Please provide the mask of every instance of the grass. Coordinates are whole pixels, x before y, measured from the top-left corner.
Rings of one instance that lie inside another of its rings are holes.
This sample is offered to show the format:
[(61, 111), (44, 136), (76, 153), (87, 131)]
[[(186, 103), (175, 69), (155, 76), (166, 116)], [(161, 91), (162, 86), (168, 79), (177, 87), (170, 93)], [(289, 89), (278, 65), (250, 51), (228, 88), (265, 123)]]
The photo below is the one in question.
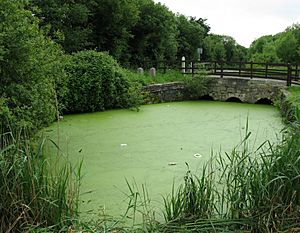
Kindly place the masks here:
[(157, 71), (156, 76), (154, 77), (152, 76), (146, 71), (142, 74), (134, 72), (134, 71), (129, 73), (131, 74), (129, 75), (131, 79), (132, 80), (139, 83), (143, 85), (146, 85), (160, 83), (165, 83), (178, 81), (182, 81), (184, 80), (184, 76), (178, 71), (174, 70), (167, 70), (166, 73), (160, 72), (162, 71)]
[(165, 199), (165, 210), (164, 210), (166, 221), (164, 228), (166, 232), (185, 230), (192, 232), (229, 232), (242, 230), (245, 232), (296, 232), (300, 230), (300, 222), (299, 218), (300, 204), (300, 135), (299, 128), (293, 128), (290, 134), (286, 134), (279, 145), (272, 145), (267, 142), (263, 145), (267, 148), (259, 152), (250, 150), (247, 143), (250, 133), (247, 133), (244, 140), (241, 145), (233, 149), (231, 153), (226, 154), (226, 157), (222, 156), (217, 156), (204, 167), (202, 174), (195, 176), (191, 175), (189, 171), (183, 183), (175, 194), (173, 189), (171, 197)]
[(65, 230), (76, 221), (78, 216), (79, 186), (81, 175), (81, 163), (76, 169), (69, 163), (62, 163), (58, 157), (56, 163), (61, 165), (53, 168), (44, 152), (43, 148), (46, 139), (41, 139), (39, 143), (35, 146), (23, 137), (21, 133), (16, 136), (10, 132), (0, 135), (1, 146), (0, 153), (0, 225), (0, 232), (20, 232), (27, 231), (31, 232), (38, 231), (43, 231), (40, 229), (47, 229), (47, 231), (54, 231)]

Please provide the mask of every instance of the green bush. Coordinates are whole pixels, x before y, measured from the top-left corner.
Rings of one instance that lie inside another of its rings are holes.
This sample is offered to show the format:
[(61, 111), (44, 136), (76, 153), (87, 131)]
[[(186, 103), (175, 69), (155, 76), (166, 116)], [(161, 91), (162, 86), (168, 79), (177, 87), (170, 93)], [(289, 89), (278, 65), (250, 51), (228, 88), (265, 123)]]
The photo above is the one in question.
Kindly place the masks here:
[(12, 127), (32, 129), (37, 129), (48, 124), (55, 119), (56, 106), (55, 99), (55, 83), (64, 75), (62, 58), (63, 58), (62, 52), (57, 45), (44, 36), (38, 25), (38, 20), (33, 16), (31, 12), (24, 9), (25, 5), (25, 1), (9, 0), (2, 0), (0, 3), (0, 73), (1, 80), (0, 91), (0, 118), (2, 125), (8, 125), (8, 121)]
[(106, 53), (91, 50), (89, 51), (82, 51), (69, 56), (66, 66), (66, 71), (68, 75), (68, 79), (67, 83), (68, 91), (64, 101), (67, 113), (80, 112), (91, 112), (114, 108), (122, 108), (135, 107), (140, 104), (139, 87), (136, 83), (130, 81), (129, 77), (130, 73), (121, 68), (117, 62), (112, 57)]

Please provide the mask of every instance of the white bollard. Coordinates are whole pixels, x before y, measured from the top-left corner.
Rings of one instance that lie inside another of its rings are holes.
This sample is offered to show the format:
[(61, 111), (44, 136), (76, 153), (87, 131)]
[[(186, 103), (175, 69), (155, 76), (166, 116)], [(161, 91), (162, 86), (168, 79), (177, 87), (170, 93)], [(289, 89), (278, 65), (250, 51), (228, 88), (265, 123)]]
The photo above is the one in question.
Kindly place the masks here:
[(185, 68), (186, 68), (185, 58), (183, 55), (182, 60), (182, 66), (181, 64), (182, 69), (183, 70), (181, 70), (184, 75), (186, 70)]

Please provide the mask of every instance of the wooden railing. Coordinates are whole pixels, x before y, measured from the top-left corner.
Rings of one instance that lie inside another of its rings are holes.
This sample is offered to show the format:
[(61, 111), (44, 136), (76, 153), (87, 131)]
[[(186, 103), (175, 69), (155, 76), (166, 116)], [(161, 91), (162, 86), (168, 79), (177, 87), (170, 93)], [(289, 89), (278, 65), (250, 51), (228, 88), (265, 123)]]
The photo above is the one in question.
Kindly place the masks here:
[(292, 84), (300, 84), (300, 65), (295, 65), (280, 63), (268, 63), (246, 62), (230, 62), (218, 61), (200, 62), (192, 60), (187, 60), (178, 62), (163, 61), (159, 61), (143, 63), (145, 68), (154, 67), (164, 73), (169, 69), (174, 69), (178, 70), (182, 73), (188, 75), (196, 75), (201, 73), (205, 73), (211, 75), (217, 75), (221, 77), (240, 77), (263, 79), (277, 80), (286, 82), (286, 85), (289, 86)]

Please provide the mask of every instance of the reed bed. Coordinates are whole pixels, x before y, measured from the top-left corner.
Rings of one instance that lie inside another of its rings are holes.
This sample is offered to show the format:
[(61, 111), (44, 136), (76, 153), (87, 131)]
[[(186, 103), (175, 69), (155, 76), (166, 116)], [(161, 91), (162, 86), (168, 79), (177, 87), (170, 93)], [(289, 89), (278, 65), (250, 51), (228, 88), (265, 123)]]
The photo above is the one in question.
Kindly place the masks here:
[[(30, 232), (47, 231), (51, 231), (56, 232), (65, 230), (77, 221), (78, 214), (79, 192), (79, 186), (81, 178), (81, 163), (75, 168), (64, 159), (60, 166), (54, 167), (49, 160), (45, 152), (44, 147), (46, 140), (44, 137), (37, 145), (33, 145), (30, 141), (26, 140), (23, 133), (15, 134), (8, 132), (0, 135), (0, 201), (0, 232), (21, 232), (26, 231)], [(56, 158), (58, 164), (60, 158)]]
[(300, 232), (300, 128), (294, 124), (289, 133), (284, 135), (281, 142), (277, 145), (266, 142), (256, 150), (250, 149), (248, 142), (251, 133), (247, 132), (243, 141), (229, 153), (219, 155), (212, 158), (203, 168), (201, 174), (192, 174), (188, 169), (182, 185), (176, 190), (173, 186), (172, 194), (164, 198), (165, 207), (164, 212), (166, 223), (161, 226), (164, 232), (278, 232)]

